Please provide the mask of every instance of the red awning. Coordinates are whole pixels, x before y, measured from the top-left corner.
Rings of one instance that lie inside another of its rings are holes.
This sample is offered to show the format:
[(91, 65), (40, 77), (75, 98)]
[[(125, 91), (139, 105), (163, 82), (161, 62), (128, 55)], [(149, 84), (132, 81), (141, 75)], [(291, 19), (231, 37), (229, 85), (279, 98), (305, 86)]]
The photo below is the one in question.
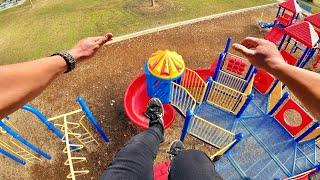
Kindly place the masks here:
[(307, 21), (311, 23), (311, 24), (317, 28), (320, 28), (320, 13), (319, 13), (312, 15), (305, 18), (305, 21)]
[(317, 43), (319, 39), (319, 37), (317, 33), (313, 27), (310, 23), (305, 21), (305, 22), (295, 24), (290, 26), (286, 28), (285, 29), (286, 34), (287, 34), (301, 43), (310, 48), (314, 47)]
[(288, 0), (284, 2), (279, 4), (279, 6), (283, 8), (292, 12), (293, 13), (298, 13), (302, 11), (301, 7), (300, 7), (296, 1), (297, 0)]

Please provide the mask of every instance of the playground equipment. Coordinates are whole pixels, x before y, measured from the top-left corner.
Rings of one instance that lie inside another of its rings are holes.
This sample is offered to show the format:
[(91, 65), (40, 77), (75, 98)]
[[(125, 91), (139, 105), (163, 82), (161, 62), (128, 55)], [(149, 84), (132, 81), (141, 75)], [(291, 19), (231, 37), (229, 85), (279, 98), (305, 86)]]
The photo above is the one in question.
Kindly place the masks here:
[[(40, 161), (41, 159), (31, 152), (24, 147), (25, 145), (29, 148), (34, 152), (42, 156), (47, 159), (51, 160), (51, 156), (29, 142), (27, 140), (17, 133), (17, 129), (10, 121), (8, 116), (7, 118), (0, 121), (1, 132), (2, 136), (0, 141), (0, 145), (2, 153), (20, 164), (25, 165), (27, 161), (34, 163)], [(60, 138), (63, 137), (62, 133), (56, 128), (55, 128), (53, 124), (49, 122), (45, 116), (41, 112), (35, 108), (29, 105), (23, 105), (22, 110), (29, 112), (38, 118), (43, 123), (47, 126), (49, 130), (50, 130)]]
[[(126, 93), (125, 104), (127, 114), (131, 118), (129, 109), (135, 107), (129, 102), (139, 93), (130, 91), (144, 91), (147, 95), (146, 89), (148, 89), (150, 97), (157, 97), (168, 103), (164, 106), (172, 106), (185, 118), (180, 137), (182, 142), (188, 134), (202, 141), (217, 149), (211, 156), (212, 160), (221, 157), (216, 163), (217, 172), (225, 179), (239, 179), (249, 177), (255, 180), (259, 177), (282, 178), (308, 174), (318, 171), (317, 167), (319, 160), (316, 155), (316, 145), (315, 141), (319, 135), (318, 123), (309, 115), (294, 101), (288, 97), (288, 93), (283, 91), (283, 84), (270, 75), (271, 86), (266, 89), (267, 93), (263, 94), (253, 88), (256, 69), (246, 60), (230, 53), (228, 53), (232, 38), (228, 38), (226, 47), (217, 60), (213, 61), (210, 69), (200, 69), (192, 70), (184, 67), (180, 57), (177, 53), (169, 51), (159, 51), (152, 56), (144, 67), (146, 75), (141, 75), (139, 81), (146, 81), (142, 83), (136, 84), (137, 80), (133, 82), (135, 88), (129, 87)], [(169, 161), (155, 166), (155, 179), (165, 179)], [(260, 81), (265, 83), (264, 76), (260, 76)], [(298, 115), (293, 117), (287, 117), (288, 114)], [(157, 68), (158, 75), (152, 71)], [(165, 72), (176, 72), (172, 77), (173, 73), (162, 73)], [(140, 127), (139, 122), (132, 120)], [(171, 77), (166, 79), (162, 76)], [(139, 115), (143, 116), (142, 110)], [(294, 124), (295, 120), (300, 123)]]
[(310, 22), (313, 26), (318, 34), (320, 33), (320, 13), (316, 13), (318, 14), (314, 14), (309, 16), (304, 19), (306, 21)]
[[(295, 24), (289, 27), (285, 28), (285, 34), (282, 39), (280, 43), (278, 48), (280, 51), (282, 55), (287, 62), (289, 64), (294, 65), (300, 67), (304, 67), (312, 57), (316, 51), (319, 39), (319, 37), (313, 27), (310, 23), (305, 21), (305, 22)], [(290, 52), (287, 51), (290, 49)]]
[[(167, 106), (173, 106), (180, 114), (186, 118), (184, 127), (181, 136), (182, 141), (187, 134), (190, 134), (199, 139), (217, 148), (218, 152), (212, 155), (212, 157), (221, 156), (236, 145), (241, 139), (241, 134), (235, 134), (203, 118), (197, 114), (198, 110), (203, 104), (207, 104), (211, 107), (213, 107), (222, 112), (234, 117), (240, 117), (252, 97), (251, 92), (255, 70), (251, 64), (246, 60), (240, 57), (228, 53), (231, 42), (231, 38), (229, 38), (225, 50), (221, 53), (220, 58), (217, 62), (217, 68), (213, 73), (210, 69), (200, 70), (193, 70), (186, 68), (181, 56), (174, 52), (166, 50), (154, 53), (144, 65), (145, 76), (139, 76), (140, 79), (145, 80), (145, 84), (141, 84), (143, 89), (147, 89), (148, 97), (157, 97)], [(141, 80), (135, 80), (129, 86), (125, 96), (125, 106), (128, 116), (132, 119), (130, 107), (132, 99), (135, 98), (131, 91), (143, 91), (136, 85), (132, 88), (133, 84)], [(134, 119), (131, 120), (139, 126), (142, 124)], [(190, 112), (196, 112), (192, 116)], [(202, 131), (203, 127), (207, 131)], [(141, 115), (144, 115), (142, 110)]]
[(302, 11), (301, 7), (299, 5), (296, 0), (288, 0), (278, 4), (278, 10), (276, 16), (276, 20), (272, 23), (262, 22), (258, 22), (259, 26), (262, 28), (270, 28), (276, 26), (282, 28), (289, 26), (294, 23), (295, 23)]
[(68, 180), (69, 179), (75, 180), (76, 176), (84, 175), (89, 173), (89, 170), (75, 170), (75, 166), (82, 162), (86, 162), (87, 161), (85, 157), (79, 156), (79, 151), (84, 148), (89, 146), (91, 144), (99, 145), (98, 141), (94, 137), (90, 131), (86, 124), (85, 119), (88, 119), (89, 121), (94, 127), (98, 132), (105, 142), (109, 142), (108, 138), (105, 134), (85, 102), (81, 97), (78, 97), (77, 100), (81, 108), (77, 110), (64, 114), (49, 119), (50, 122), (53, 122), (56, 127), (60, 127), (60, 129), (64, 134), (62, 140), (66, 145), (64, 149), (63, 148), (63, 153), (67, 154), (68, 159), (65, 161), (64, 165), (69, 166), (71, 172), (67, 176)]
[(296, 1), (297, 0), (287, 0), (287, 1), (280, 3), (279, 2), (278, 12), (277, 10), (276, 20), (272, 23), (259, 22), (260, 27), (264, 28), (268, 28), (272, 27), (272, 28), (269, 33), (266, 34), (265, 39), (266, 39), (276, 44), (278, 44), (284, 34), (283, 28), (287, 27), (295, 23), (300, 15), (302, 10)]
[(281, 28), (281, 26), (284, 27), (290, 26), (290, 25), (295, 23), (299, 16), (302, 10), (296, 0), (287, 0), (287, 1), (280, 3), (276, 17), (275, 24), (279, 25)]
[[(318, 44), (319, 38), (316, 32), (313, 27), (310, 23), (305, 21), (305, 22), (295, 24), (285, 28), (284, 31), (285, 33), (278, 47), (281, 54), (287, 63), (296, 66), (303, 68), (312, 58), (316, 52), (318, 48)], [(266, 94), (270, 93), (276, 85), (276, 79), (272, 75), (265, 71), (260, 69), (257, 73), (254, 83), (254, 87), (261, 93)]]
[(216, 69), (210, 71), (214, 72), (212, 79), (208, 79), (208, 87), (204, 99), (210, 104), (214, 105), (234, 114), (240, 117), (243, 111), (247, 104), (251, 101), (252, 97), (251, 93), (253, 85), (254, 75), (256, 70), (252, 64), (247, 60), (233, 54), (229, 53), (229, 51), (232, 40), (230, 36), (227, 41), (226, 46), (224, 50), (220, 55), (216, 66), (210, 66)]

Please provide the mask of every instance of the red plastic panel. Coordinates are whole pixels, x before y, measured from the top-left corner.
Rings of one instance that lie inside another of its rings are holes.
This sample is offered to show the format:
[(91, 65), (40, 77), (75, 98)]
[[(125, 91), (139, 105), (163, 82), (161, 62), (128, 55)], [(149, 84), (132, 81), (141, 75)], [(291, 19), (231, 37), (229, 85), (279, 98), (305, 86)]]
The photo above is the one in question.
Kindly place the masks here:
[(275, 78), (270, 74), (264, 70), (263, 69), (259, 69), (256, 74), (253, 85), (260, 93), (264, 94), (268, 93), (268, 92), (273, 84), (273, 83), (275, 80)]
[(281, 40), (284, 34), (284, 30), (276, 26), (274, 26), (269, 33), (265, 35), (265, 39), (270, 41), (276, 44)]
[(293, 65), (295, 66), (297, 63), (297, 59), (289, 53), (287, 51), (283, 50), (280, 51), (280, 52), (284, 59), (288, 64)]
[(154, 166), (154, 180), (168, 180), (168, 168), (170, 164), (170, 160), (167, 160), (163, 163), (161, 163)]
[[(297, 135), (297, 134), (313, 121), (313, 118), (307, 113), (294, 101), (292, 99), (288, 99), (287, 101), (276, 114), (275, 117), (288, 132), (293, 136)], [(302, 119), (302, 121), (300, 125), (298, 126), (291, 126), (285, 122), (284, 114), (288, 109), (292, 109), (298, 112), (300, 115)]]
[(243, 75), (246, 68), (247, 64), (245, 61), (238, 57), (230, 55), (228, 55), (228, 59), (226, 69), (231, 72), (235, 73), (241, 76)]
[(288, 19), (284, 17), (280, 16), (278, 18), (278, 22), (283, 25), (286, 26), (288, 26), (291, 20), (292, 19)]

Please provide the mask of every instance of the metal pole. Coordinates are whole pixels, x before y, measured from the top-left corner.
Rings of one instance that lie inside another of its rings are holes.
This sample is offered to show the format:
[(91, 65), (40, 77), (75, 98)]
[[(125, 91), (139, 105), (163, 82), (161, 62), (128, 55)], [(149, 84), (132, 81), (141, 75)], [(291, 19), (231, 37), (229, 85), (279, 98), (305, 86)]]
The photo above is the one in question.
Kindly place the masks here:
[(32, 144), (25, 139), (9, 127), (2, 121), (0, 121), (0, 127), (4, 128), (2, 129), (4, 130), (9, 134), (19, 141), (23, 144), (25, 145), (35, 152), (39, 154), (47, 159), (51, 160), (51, 156)]

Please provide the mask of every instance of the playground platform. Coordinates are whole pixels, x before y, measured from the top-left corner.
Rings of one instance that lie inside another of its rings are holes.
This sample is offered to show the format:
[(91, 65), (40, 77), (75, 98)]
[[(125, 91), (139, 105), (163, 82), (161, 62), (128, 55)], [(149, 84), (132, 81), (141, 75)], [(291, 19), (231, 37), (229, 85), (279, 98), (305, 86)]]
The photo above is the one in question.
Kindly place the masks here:
[(255, 90), (253, 90), (254, 96), (253, 100), (240, 118), (237, 118), (231, 114), (212, 106), (212, 105), (203, 102), (196, 110), (199, 116), (208, 120), (234, 133), (242, 133), (244, 136), (243, 140), (238, 143), (236, 148), (234, 148), (229, 152), (223, 156), (220, 160), (216, 162), (216, 169), (224, 179), (239, 179), (249, 177), (252, 179), (264, 179), (268, 176), (268, 179), (273, 179), (289, 177), (299, 174), (315, 167), (320, 162), (319, 153), (319, 149), (315, 143), (315, 141), (310, 141), (303, 143), (297, 143), (283, 127), (275, 120), (266, 113), (268, 100), (267, 96), (262, 95)]

